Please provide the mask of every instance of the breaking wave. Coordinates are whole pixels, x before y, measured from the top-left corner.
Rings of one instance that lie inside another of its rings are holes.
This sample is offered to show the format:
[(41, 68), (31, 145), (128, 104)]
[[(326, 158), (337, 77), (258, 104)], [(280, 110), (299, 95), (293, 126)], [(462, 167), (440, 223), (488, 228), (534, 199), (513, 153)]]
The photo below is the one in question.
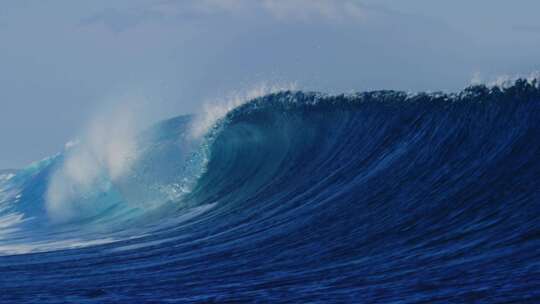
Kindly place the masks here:
[(188, 115), (164, 121), (141, 133), (131, 134), (129, 125), (105, 128), (109, 139), (100, 137), (71, 145), (62, 153), (15, 172), (0, 173), (0, 257), (2, 300), (30, 302), (34, 299), (55, 300), (60, 294), (75, 302), (86, 301), (174, 300), (186, 302), (241, 301), (326, 302), (330, 301), (401, 302), (540, 301), (540, 223), (540, 89), (536, 81), (519, 80), (510, 87), (473, 86), (457, 94), (379, 91), (337, 96), (287, 90), (262, 96), (230, 109), (211, 119)]

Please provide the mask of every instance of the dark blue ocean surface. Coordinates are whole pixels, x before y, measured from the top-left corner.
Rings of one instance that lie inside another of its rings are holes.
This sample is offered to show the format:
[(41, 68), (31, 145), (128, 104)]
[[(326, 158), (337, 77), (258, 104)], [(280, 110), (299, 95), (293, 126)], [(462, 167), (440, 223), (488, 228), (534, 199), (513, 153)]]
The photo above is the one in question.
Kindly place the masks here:
[(163, 122), (137, 136), (137, 157), (120, 177), (112, 163), (74, 147), (19, 171), (3, 173), (0, 182), (0, 303), (198, 303), (202, 302), (363, 303), (540, 303), (540, 90), (537, 82), (519, 81), (507, 88), (475, 86), (456, 94), (408, 94), (390, 90), (343, 96), (328, 96), (314, 93), (282, 92), (260, 97), (234, 109), (213, 124), (201, 138), (194, 139), (189, 129), (196, 117), (180, 117)]

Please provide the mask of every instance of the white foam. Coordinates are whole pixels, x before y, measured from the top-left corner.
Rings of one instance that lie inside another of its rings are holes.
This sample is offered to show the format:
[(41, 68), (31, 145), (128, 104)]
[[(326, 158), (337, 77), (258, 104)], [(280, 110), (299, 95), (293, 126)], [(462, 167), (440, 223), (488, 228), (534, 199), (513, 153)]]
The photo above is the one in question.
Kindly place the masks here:
[(203, 103), (202, 109), (193, 122), (190, 129), (190, 135), (194, 138), (198, 138), (204, 135), (215, 125), (217, 121), (225, 116), (229, 112), (235, 108), (249, 101), (262, 96), (281, 91), (292, 90), (296, 89), (296, 84), (277, 85), (260, 84), (248, 90), (240, 92), (234, 92), (223, 99), (219, 99)]
[(12, 173), (7, 173), (9, 174), (0, 174), (0, 181), (8, 181), (14, 177), (16, 175)]
[(507, 74), (499, 75), (496, 77), (487, 78), (483, 78), (479, 72), (475, 72), (470, 82), (471, 85), (485, 85), (491, 88), (498, 87), (503, 89), (508, 88), (513, 86), (518, 79), (522, 79), (526, 80), (531, 85), (535, 79), (536, 81), (536, 87), (540, 86), (540, 71), (535, 71), (528, 74), (515, 74), (509, 75)]
[(84, 196), (90, 191), (106, 191), (109, 184), (103, 182), (103, 180), (115, 181), (127, 173), (137, 158), (136, 130), (136, 123), (135, 114), (128, 105), (124, 105), (109, 109), (91, 121), (80, 139), (66, 143), (65, 159), (61, 167), (54, 172), (48, 186), (46, 197), (46, 208), (50, 218), (55, 221), (63, 221), (71, 219), (75, 214), (73, 202)]

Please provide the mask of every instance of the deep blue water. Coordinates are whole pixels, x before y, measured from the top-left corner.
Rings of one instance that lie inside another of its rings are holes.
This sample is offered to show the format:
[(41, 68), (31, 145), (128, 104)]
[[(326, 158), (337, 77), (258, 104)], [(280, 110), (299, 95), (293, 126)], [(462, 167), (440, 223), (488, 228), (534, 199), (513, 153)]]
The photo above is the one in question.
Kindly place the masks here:
[(137, 136), (137, 157), (120, 177), (115, 177), (114, 166), (75, 147), (16, 172), (3, 174), (0, 183), (0, 303), (197, 303), (201, 302), (364, 303), (540, 303), (540, 90), (537, 83), (520, 81), (508, 88), (471, 87), (457, 94), (409, 94), (385, 90), (338, 97), (298, 92), (283, 92), (260, 97), (236, 108), (215, 123), (198, 140), (189, 134), (196, 117), (186, 116), (165, 121)]

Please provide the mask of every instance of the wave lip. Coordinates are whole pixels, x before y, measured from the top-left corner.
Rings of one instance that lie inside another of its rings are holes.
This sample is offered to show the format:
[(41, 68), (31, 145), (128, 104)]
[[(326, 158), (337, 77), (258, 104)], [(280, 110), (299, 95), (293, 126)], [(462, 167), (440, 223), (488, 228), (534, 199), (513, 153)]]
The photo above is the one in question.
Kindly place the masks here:
[[(367, 302), (507, 302), (540, 299), (540, 271), (533, 266), (538, 264), (540, 199), (540, 89), (536, 80), (519, 80), (511, 86), (474, 86), (456, 94), (379, 91), (339, 96), (290, 91), (267, 94), (238, 106), (216, 119), (205, 135), (195, 139), (191, 131), (198, 118), (182, 117), (168, 120), (137, 136), (137, 159), (123, 178), (107, 180), (109, 187), (87, 198), (101, 205), (94, 214), (77, 222), (51, 223), (43, 211), (47, 183), (66, 158), (62, 155), (19, 172), (2, 185), (0, 224), (23, 229), (7, 233), (0, 245), (32, 245), (25, 251), (42, 251), (30, 265), (27, 255), (0, 257), (0, 267), (6, 273), (30, 273), (34, 279), (30, 282), (23, 277), (0, 278), (0, 286), (7, 287), (0, 299), (29, 301), (37, 293), (50, 300), (65, 292), (53, 288), (50, 282), (70, 284), (70, 293), (81, 301), (176, 299), (188, 302), (209, 301), (345, 302), (363, 298)], [(25, 294), (18, 293), (14, 286), (25, 286)], [(69, 273), (54, 273), (58, 269), (70, 269)], [(33, 245), (54, 244), (48, 247)]]

